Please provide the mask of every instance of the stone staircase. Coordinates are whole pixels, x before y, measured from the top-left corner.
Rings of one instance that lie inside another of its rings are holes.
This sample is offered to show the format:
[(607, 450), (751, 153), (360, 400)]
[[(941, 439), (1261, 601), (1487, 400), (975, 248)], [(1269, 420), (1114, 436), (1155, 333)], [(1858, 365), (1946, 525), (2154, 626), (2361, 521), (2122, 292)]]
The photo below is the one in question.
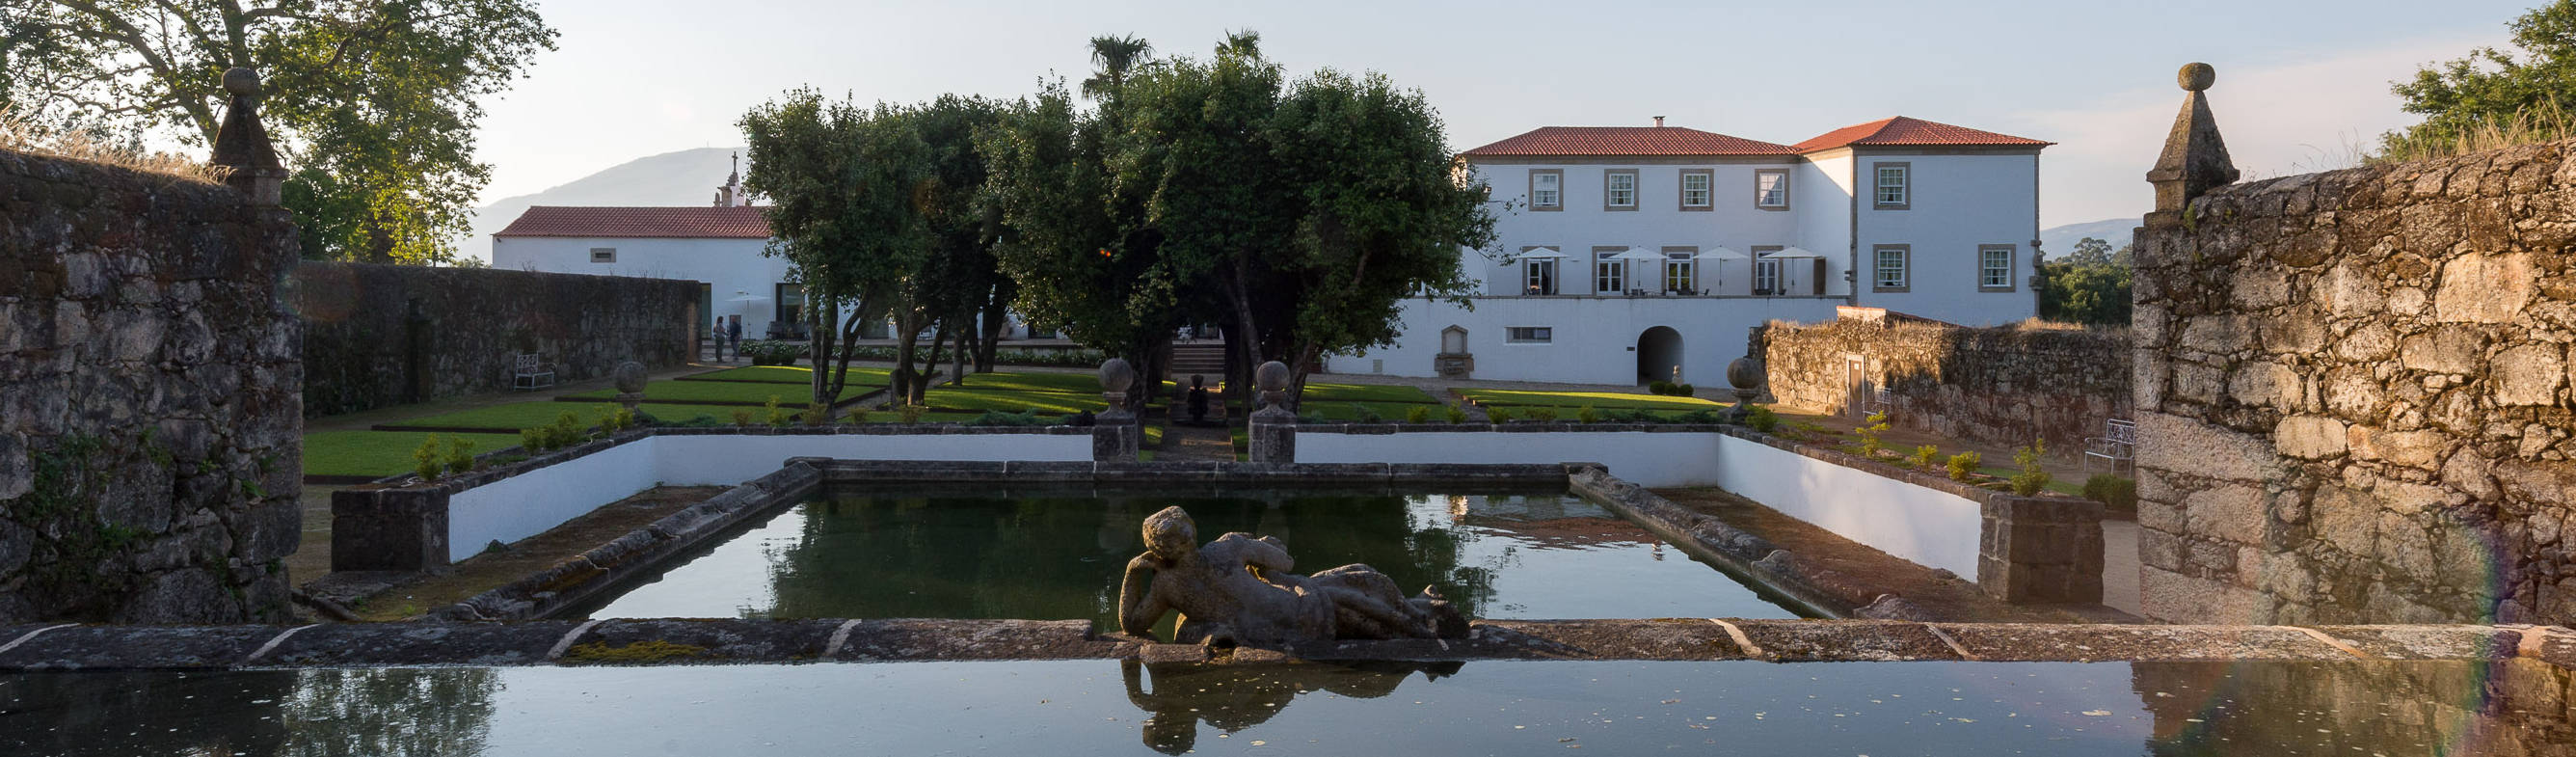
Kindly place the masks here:
[(1185, 390), (1189, 384), (1189, 377), (1195, 374), (1205, 376), (1210, 387), (1214, 388), (1223, 382), (1225, 374), (1225, 348), (1221, 342), (1178, 344), (1172, 345), (1168, 376)]

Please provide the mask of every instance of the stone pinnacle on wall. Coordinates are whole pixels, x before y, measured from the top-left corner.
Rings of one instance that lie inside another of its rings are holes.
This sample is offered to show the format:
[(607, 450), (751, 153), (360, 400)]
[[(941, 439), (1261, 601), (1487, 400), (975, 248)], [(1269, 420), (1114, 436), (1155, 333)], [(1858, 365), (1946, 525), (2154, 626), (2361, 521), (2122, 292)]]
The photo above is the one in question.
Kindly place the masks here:
[(2183, 211), (2190, 201), (2214, 188), (2234, 182), (2240, 175), (2229, 156), (2204, 93), (2215, 81), (2214, 68), (2205, 63), (2194, 62), (2181, 67), (2177, 82), (2188, 94), (2154, 168), (2145, 175), (2157, 193), (2155, 210), (2147, 215), (2148, 226), (2171, 226), (2181, 224)]
[(261, 77), (251, 68), (231, 68), (222, 78), (224, 88), (231, 96), (229, 106), (215, 142), (211, 164), (231, 169), (225, 182), (245, 194), (249, 205), (274, 207), (282, 201), (282, 182), (286, 174), (258, 114), (257, 104), (262, 92)]

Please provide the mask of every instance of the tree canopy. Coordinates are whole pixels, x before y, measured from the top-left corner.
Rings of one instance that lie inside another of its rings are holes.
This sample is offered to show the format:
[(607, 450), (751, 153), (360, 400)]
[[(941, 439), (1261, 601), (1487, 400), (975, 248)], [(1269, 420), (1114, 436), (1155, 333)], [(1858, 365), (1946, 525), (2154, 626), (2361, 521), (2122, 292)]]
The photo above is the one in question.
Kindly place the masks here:
[(555, 34), (528, 0), (274, 0), (262, 3), (154, 0), (43, 0), (0, 6), (0, 102), (40, 124), (136, 140), (161, 135), (199, 146), (212, 144), (225, 106), (219, 78), (230, 67), (258, 68), (265, 82), (264, 119), (290, 169), (284, 203), (299, 216), (307, 256), (377, 262), (433, 263), (451, 259), (470, 204), (488, 179), (489, 166), (474, 159), (473, 127), (483, 114), (475, 98), (505, 90), (537, 51), (553, 49)]
[(2131, 286), (2132, 276), (2131, 249), (2125, 246), (2114, 252), (2106, 241), (2090, 237), (2079, 240), (2065, 259), (2042, 261), (2039, 267), (2039, 309), (2041, 318), (2094, 325), (2128, 325), (2131, 321), (2132, 307)]
[(2404, 100), (2404, 110), (2426, 116), (2419, 124), (2383, 135), (2383, 150), (2399, 157), (2423, 154), (2440, 145), (2453, 144), (2486, 129), (2513, 130), (2536, 127), (2562, 132), (2567, 128), (2565, 108), (2576, 105), (2576, 0), (2558, 0), (2530, 11), (2510, 23), (2512, 51), (2480, 46), (2462, 58), (2423, 65), (2412, 79), (2392, 83), (2392, 91)]

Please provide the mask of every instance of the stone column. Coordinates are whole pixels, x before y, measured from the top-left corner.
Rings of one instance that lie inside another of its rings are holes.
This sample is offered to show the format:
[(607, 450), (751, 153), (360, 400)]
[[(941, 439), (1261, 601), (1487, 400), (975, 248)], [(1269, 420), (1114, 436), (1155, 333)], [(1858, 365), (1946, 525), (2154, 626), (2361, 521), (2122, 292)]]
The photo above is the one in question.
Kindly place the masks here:
[(1295, 463), (1296, 432), (1298, 420), (1296, 414), (1285, 407), (1287, 389), (1291, 376), (1290, 369), (1283, 362), (1272, 361), (1261, 364), (1256, 371), (1255, 382), (1261, 407), (1250, 416), (1248, 426), (1250, 461), (1258, 463)]
[(1994, 597), (2016, 604), (2099, 604), (2103, 594), (2104, 547), (2102, 527), (2104, 505), (2086, 499), (1995, 496), (1983, 502), (1979, 564), (1976, 579), (1981, 590)]
[(1128, 462), (1137, 461), (1142, 439), (1140, 419), (1135, 411), (1127, 407), (1129, 390), (1137, 379), (1137, 371), (1123, 358), (1111, 358), (1103, 363), (1099, 372), (1099, 380), (1108, 409), (1097, 415), (1093, 429), (1093, 453), (1095, 462), (1121, 461)]

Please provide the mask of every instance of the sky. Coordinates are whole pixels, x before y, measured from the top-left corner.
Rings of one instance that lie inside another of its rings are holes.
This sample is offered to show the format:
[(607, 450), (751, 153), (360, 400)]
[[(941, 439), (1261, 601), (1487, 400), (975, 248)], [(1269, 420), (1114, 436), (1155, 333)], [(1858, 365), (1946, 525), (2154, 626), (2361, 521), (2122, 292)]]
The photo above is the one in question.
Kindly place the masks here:
[(1787, 144), (1845, 125), (1903, 115), (2057, 142), (2042, 154), (2043, 226), (2140, 216), (2153, 200), (2144, 178), (2184, 96), (2172, 81), (2181, 63), (2207, 61), (2219, 72), (2209, 98), (2233, 156), (2249, 179), (2344, 167), (2382, 132), (2414, 122), (2387, 88), (2423, 64), (2507, 41), (2506, 24), (2539, 0), (2279, 2), (2190, 0), (2067, 2), (1431, 2), (1412, 0), (1259, 2), (998, 2), (539, 0), (541, 13), (562, 33), (558, 50), (540, 55), (513, 90), (487, 99), (478, 144), (495, 171), (482, 201), (539, 191), (632, 159), (681, 149), (741, 145), (737, 116), (799, 85), (869, 101), (920, 101), (950, 92), (1017, 98), (1057, 75), (1075, 83), (1090, 73), (1087, 40), (1095, 34), (1136, 34), (1160, 53), (1202, 56), (1231, 29), (1260, 31), (1263, 51), (1293, 75), (1321, 68), (1379, 71), (1423, 93), (1445, 118), (1452, 147), (1463, 150), (1544, 125), (1647, 125), (1659, 114), (1671, 124)]

